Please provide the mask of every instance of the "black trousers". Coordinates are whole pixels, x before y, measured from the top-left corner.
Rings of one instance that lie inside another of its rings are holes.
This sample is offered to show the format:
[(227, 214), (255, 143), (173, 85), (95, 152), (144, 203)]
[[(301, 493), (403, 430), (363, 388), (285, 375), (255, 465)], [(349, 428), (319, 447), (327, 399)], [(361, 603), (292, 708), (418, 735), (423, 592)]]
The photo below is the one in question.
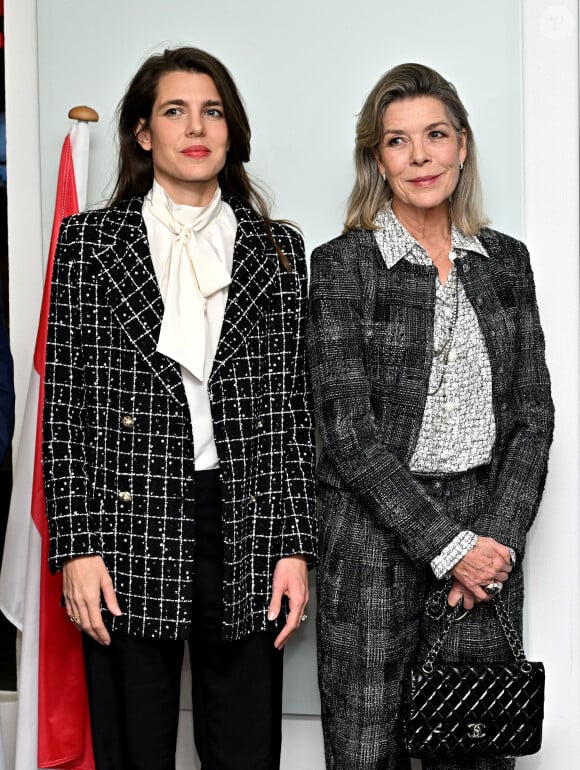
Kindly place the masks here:
[[(189, 646), (192, 675), (192, 696), (195, 744), (204, 770), (279, 770), (281, 744), (282, 653), (274, 648), (275, 631), (258, 633), (233, 643), (221, 640), (223, 555), (221, 485), (218, 471), (196, 472), (196, 549), (194, 563), (195, 578), (192, 623)], [(174, 770), (179, 710), (179, 694), (184, 645), (183, 641), (143, 639), (115, 634), (109, 647), (103, 647), (84, 634), (83, 639), (96, 770)]]

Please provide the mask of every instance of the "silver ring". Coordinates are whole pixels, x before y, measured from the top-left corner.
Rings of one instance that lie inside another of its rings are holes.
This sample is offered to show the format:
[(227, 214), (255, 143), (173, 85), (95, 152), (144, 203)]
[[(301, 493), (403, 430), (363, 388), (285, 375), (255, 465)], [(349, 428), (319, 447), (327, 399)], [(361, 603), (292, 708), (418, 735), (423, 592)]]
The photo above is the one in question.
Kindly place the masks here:
[(503, 587), (501, 583), (497, 581), (493, 581), (484, 587), (484, 591), (491, 596), (495, 596), (500, 593)]
[(307, 614), (303, 614), (301, 618), (301, 623), (304, 623), (307, 619), (308, 615)]
[(79, 624), (80, 622), (80, 616), (70, 615), (68, 617), (69, 621), (70, 621), (75, 624)]

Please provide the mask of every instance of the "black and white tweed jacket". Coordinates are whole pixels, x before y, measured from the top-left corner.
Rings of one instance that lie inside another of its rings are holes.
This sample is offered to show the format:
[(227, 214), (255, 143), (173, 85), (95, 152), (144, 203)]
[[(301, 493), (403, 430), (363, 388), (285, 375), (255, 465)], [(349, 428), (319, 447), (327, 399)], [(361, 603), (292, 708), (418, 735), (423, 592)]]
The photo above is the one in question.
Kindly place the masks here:
[[(164, 308), (149, 251), (139, 197), (105, 210), (84, 212), (65, 221), (61, 230), (52, 280), (45, 382), (43, 462), (50, 540), (50, 568), (57, 571), (71, 557), (92, 553), (101, 554), (112, 577), (123, 614), (117, 619), (102, 611), (108, 628), (143, 637), (185, 638), (190, 630), (194, 536), (194, 452), (190, 416), (179, 365), (155, 351)], [(238, 218), (232, 278), (220, 340), (208, 386), (223, 482), (225, 561), (224, 594), (224, 639), (234, 639), (264, 628), (274, 565), (283, 555), (304, 554), (311, 560), (315, 553), (313, 505), (313, 435), (305, 368), (304, 337), (306, 289), (305, 259), (301, 237), (290, 227), (274, 224), (274, 236), (294, 268), (287, 273), (266, 236), (262, 220), (237, 199), (228, 200)]]
[[(308, 342), (317, 421), (323, 445), (317, 472), (320, 481), (356, 496), (369, 517), (369, 524), (390, 530), (410, 559), (418, 565), (427, 565), (463, 528), (435, 510), (409, 474), (408, 465), (418, 438), (426, 401), (433, 350), (433, 327), (437, 269), (401, 260), (388, 271), (371, 231), (355, 230), (320, 247), (313, 252)], [(547, 470), (547, 459), (553, 431), (553, 405), (528, 250), (520, 241), (485, 227), (478, 236), (489, 256), (489, 260), (472, 251), (456, 263), (457, 272), (478, 318), (490, 358), (496, 436), (490, 478), (492, 505), (471, 528), (523, 553), (526, 535), (538, 509)], [(340, 515), (335, 508), (320, 513), (333, 519)]]

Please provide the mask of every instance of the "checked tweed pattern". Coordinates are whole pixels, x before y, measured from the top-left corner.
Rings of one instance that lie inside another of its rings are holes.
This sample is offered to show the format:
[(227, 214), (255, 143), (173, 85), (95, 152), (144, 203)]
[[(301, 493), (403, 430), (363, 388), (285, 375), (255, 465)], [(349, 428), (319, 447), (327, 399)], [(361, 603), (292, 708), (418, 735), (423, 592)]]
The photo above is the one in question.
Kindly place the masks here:
[[(194, 451), (189, 410), (179, 365), (156, 350), (164, 307), (153, 268), (142, 213), (142, 198), (134, 198), (109, 209), (85, 212), (63, 222), (53, 271), (47, 350), (44, 417), (43, 462), (50, 540), (50, 567), (56, 571), (71, 556), (101, 554), (113, 580), (123, 613), (119, 619), (102, 610), (107, 627), (138, 637), (186, 638), (190, 632), (195, 526)], [(273, 234), (294, 269), (287, 273), (266, 234), (263, 221), (237, 199), (228, 199), (237, 220), (232, 279), (220, 339), (208, 387), (223, 484), (224, 582), (224, 637), (231, 640), (265, 628), (273, 567), (281, 557), (300, 553), (312, 560), (315, 548), (312, 418), (305, 369), (304, 337), (307, 271), (301, 236), (290, 227), (275, 223)]]
[[(312, 256), (308, 344), (317, 423), (322, 449), (317, 469), (319, 526), (318, 607), (319, 674), (327, 768), (333, 770), (401, 770), (409, 766), (399, 737), (401, 686), (423, 640), (428, 645), (437, 633), (428, 623), (423, 637), (420, 627), (430, 574), (429, 562), (464, 529), (492, 537), (524, 555), (527, 533), (537, 512), (545, 480), (553, 426), (553, 408), (531, 266), (526, 246), (508, 236), (486, 228), (478, 236), (489, 258), (469, 250), (456, 264), (457, 275), (477, 316), (489, 356), (496, 435), (491, 464), (485, 482), (459, 488), (450, 497), (440, 496), (408, 471), (418, 437), (426, 404), (433, 353), (433, 322), (436, 293), (436, 269), (401, 261), (388, 270), (372, 232), (359, 230), (349, 232), (315, 250)], [(447, 643), (448, 661), (503, 661), (507, 645), (491, 609), (479, 608), (470, 621), (457, 624)], [(517, 626), (523, 600), (522, 569), (515, 568), (503, 593), (511, 618)], [(511, 760), (481, 761), (477, 767), (487, 770), (513, 767)], [(427, 763), (430, 769), (455, 767), (457, 763)]]

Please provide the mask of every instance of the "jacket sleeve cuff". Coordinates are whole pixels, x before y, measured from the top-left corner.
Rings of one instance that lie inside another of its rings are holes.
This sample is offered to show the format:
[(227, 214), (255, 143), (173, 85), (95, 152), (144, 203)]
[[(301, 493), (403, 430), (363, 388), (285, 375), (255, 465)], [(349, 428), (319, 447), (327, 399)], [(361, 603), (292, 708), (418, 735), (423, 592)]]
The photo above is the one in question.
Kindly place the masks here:
[(78, 532), (80, 533), (61, 535), (55, 539), (51, 538), (48, 564), (50, 569), (53, 574), (62, 570), (64, 563), (73, 558), (92, 555), (102, 555), (102, 545), (98, 534), (91, 532)]
[(430, 563), (431, 569), (437, 579), (441, 579), (447, 576), (456, 565), (476, 544), (478, 537), (475, 533), (468, 530), (462, 530)]

